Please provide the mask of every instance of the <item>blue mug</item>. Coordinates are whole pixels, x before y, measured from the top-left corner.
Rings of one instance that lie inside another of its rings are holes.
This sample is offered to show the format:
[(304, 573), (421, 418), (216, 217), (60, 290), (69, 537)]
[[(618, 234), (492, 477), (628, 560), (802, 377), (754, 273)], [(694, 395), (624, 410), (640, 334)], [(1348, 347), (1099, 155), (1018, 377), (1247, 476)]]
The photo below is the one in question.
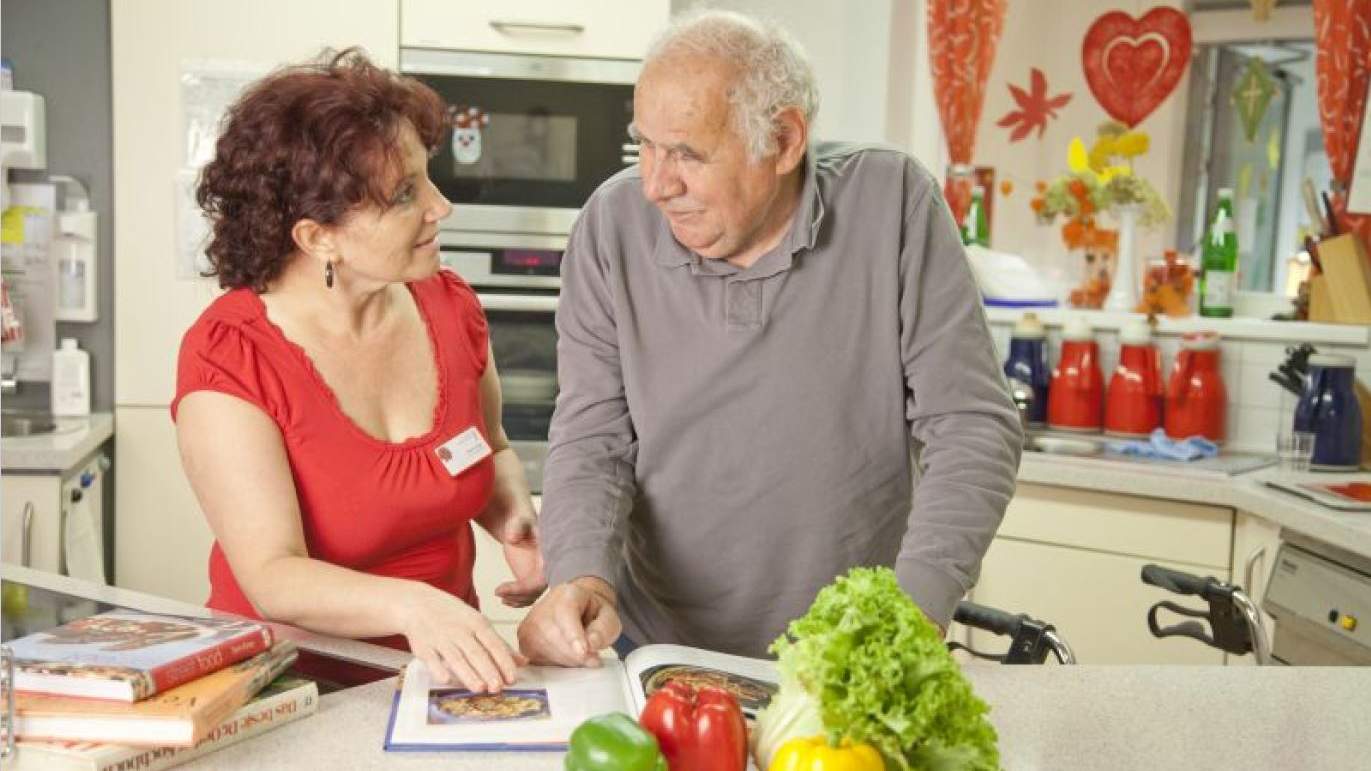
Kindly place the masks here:
[(1033, 399), (1029, 411), (1028, 418), (1031, 425), (1043, 425), (1046, 421), (1050, 372), (1047, 366), (1044, 338), (1011, 338), (1008, 358), (1004, 365), (1004, 372), (1007, 377), (1019, 380), (1031, 386), (1033, 393)]
[(1294, 430), (1312, 432), (1315, 436), (1311, 466), (1321, 470), (1356, 470), (1361, 463), (1362, 415), (1355, 393), (1355, 378), (1354, 361), (1351, 357), (1325, 354), (1316, 354), (1309, 357), (1309, 371), (1305, 386), (1295, 410)]

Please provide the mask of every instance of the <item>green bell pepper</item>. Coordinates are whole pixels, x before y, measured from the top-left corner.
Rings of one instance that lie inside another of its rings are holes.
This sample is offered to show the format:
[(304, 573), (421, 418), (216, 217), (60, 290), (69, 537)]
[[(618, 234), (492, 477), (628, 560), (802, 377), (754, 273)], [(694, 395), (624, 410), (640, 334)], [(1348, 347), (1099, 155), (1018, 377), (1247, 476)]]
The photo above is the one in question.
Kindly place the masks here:
[(567, 771), (667, 771), (668, 767), (654, 736), (640, 726), (630, 717), (622, 713), (611, 713), (591, 718), (580, 724), (571, 735), (564, 766)]

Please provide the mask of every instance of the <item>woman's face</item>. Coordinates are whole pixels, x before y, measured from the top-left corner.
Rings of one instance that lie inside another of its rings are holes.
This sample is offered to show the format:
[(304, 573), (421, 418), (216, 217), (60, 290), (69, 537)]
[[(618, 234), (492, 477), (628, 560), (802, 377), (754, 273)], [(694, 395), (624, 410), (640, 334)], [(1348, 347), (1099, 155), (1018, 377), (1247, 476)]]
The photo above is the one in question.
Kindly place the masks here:
[(367, 204), (348, 214), (335, 229), (335, 243), (338, 254), (339, 269), (353, 278), (383, 283), (417, 281), (431, 276), (439, 269), (438, 223), (451, 212), (452, 207), (427, 176), (427, 152), (413, 127), (406, 120), (398, 130), (401, 164), (386, 188), (389, 192), (388, 207)]

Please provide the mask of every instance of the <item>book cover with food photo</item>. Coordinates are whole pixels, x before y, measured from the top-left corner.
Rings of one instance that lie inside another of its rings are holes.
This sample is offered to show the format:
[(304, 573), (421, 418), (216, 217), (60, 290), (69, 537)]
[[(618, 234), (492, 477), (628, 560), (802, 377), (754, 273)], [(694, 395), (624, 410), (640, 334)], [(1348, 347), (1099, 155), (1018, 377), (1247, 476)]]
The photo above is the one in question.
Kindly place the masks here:
[(142, 613), (130, 610), (116, 610), (76, 620), (50, 630), (22, 637), (10, 643), (15, 661), (15, 689), (20, 691), (132, 702), (149, 697), (261, 653), (272, 646), (272, 633), (267, 626), (240, 619), (220, 618), (196, 618)]
[(192, 746), (286, 670), (296, 658), (296, 647), (292, 641), (280, 641), (269, 651), (136, 703), (19, 692), (15, 699), (15, 732), (18, 737), (106, 742), (143, 746)]

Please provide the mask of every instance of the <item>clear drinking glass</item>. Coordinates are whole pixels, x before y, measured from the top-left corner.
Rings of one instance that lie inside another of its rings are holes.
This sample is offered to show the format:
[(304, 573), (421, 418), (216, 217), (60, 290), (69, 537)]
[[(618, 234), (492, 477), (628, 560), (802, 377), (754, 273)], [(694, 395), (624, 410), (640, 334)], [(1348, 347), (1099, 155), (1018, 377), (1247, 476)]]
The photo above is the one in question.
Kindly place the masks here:
[(1277, 443), (1276, 450), (1280, 469), (1283, 471), (1300, 473), (1309, 471), (1314, 448), (1315, 436), (1314, 432), (1296, 431), (1289, 427), (1282, 427), (1277, 434)]

